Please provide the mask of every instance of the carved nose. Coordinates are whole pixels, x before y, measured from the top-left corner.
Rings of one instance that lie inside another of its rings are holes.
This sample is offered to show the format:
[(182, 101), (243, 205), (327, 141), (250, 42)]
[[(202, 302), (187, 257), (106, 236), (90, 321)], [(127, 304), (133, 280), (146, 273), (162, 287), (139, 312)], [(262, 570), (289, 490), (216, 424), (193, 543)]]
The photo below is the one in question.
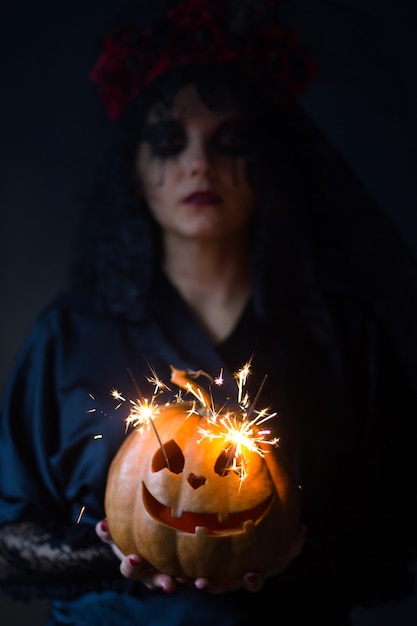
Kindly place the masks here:
[(193, 489), (197, 489), (203, 485), (204, 485), (207, 479), (203, 476), (197, 476), (193, 473), (190, 473), (187, 479), (189, 483)]

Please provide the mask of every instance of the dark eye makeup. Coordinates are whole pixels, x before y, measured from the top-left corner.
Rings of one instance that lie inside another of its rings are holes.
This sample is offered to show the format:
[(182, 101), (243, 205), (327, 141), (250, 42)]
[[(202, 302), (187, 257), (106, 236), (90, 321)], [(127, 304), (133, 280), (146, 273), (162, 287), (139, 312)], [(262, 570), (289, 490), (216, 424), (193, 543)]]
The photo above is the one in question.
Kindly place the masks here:
[(241, 118), (232, 118), (221, 124), (215, 133), (213, 139), (214, 147), (219, 151), (225, 154), (238, 157), (247, 157), (251, 151), (252, 143), (247, 123)]
[(186, 144), (186, 135), (182, 124), (179, 120), (171, 119), (167, 119), (146, 126), (143, 136), (143, 140), (149, 143), (152, 155), (163, 158), (175, 156), (180, 153)]
[[(161, 158), (167, 158), (176, 156), (187, 146), (187, 134), (183, 124), (180, 120), (174, 119), (168, 119), (148, 124), (145, 128), (143, 136), (143, 141), (148, 142), (153, 156)], [(248, 156), (251, 151), (252, 143), (248, 127), (244, 120), (240, 118), (231, 118), (220, 124), (213, 134), (210, 141), (212, 148), (226, 155), (244, 158)]]

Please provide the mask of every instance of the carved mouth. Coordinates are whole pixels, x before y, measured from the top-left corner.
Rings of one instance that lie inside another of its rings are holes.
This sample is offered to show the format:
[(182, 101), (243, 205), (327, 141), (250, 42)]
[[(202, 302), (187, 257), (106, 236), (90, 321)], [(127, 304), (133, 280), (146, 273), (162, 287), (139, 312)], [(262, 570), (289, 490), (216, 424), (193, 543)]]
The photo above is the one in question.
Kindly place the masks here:
[(227, 513), (223, 512), (213, 513), (199, 513), (187, 511), (175, 511), (170, 507), (163, 504), (156, 499), (149, 491), (143, 482), (143, 502), (149, 514), (156, 520), (177, 530), (188, 533), (196, 533), (198, 529), (203, 529), (207, 535), (230, 534), (240, 532), (244, 532), (248, 529), (248, 525), (253, 526), (263, 517), (271, 505), (272, 499), (272, 494), (253, 508), (237, 512)]

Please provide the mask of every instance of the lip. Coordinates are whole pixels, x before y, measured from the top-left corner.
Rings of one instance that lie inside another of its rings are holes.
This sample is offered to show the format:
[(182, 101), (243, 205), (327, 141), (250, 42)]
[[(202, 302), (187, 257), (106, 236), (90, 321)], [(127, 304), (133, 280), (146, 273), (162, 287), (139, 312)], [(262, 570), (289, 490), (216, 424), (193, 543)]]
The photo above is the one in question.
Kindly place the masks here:
[(199, 206), (206, 205), (213, 205), (220, 204), (222, 199), (220, 195), (214, 191), (208, 190), (204, 190), (202, 191), (197, 191), (193, 193), (186, 197), (183, 201), (184, 204), (191, 205)]

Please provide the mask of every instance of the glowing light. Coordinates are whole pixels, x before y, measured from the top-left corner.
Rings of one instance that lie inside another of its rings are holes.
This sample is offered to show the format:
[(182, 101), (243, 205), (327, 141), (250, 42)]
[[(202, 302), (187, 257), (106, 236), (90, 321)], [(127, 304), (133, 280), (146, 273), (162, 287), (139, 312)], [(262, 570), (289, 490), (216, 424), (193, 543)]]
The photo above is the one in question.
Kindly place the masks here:
[(84, 513), (86, 507), (84, 506), (83, 505), (78, 516), (76, 524), (80, 523), (82, 517)]
[(214, 378), (214, 383), (218, 386), (222, 386), (224, 382), (223, 373), (223, 368), (221, 368), (220, 371), (219, 376)]
[(110, 393), (114, 399), (124, 402), (126, 401), (126, 400), (117, 389), (113, 388), (112, 388), (110, 392)]
[(165, 390), (170, 391), (170, 388), (164, 383), (159, 378), (153, 368), (150, 368), (152, 373), (152, 377), (148, 377), (146, 378), (150, 383), (154, 385), (154, 390), (153, 394), (156, 395)]
[(251, 362), (250, 361), (244, 365), (238, 372), (236, 372), (234, 376), (237, 383), (238, 389), (238, 402), (240, 405), (247, 406), (249, 401), (247, 393), (243, 398), (243, 393), (245, 385), (246, 385), (247, 379), (250, 373)]
[(153, 398), (149, 401), (146, 397), (142, 400), (129, 400), (133, 408), (132, 408), (130, 413), (126, 420), (127, 424), (139, 429), (145, 425), (149, 426), (150, 424), (159, 413), (159, 405), (155, 403)]
[[(229, 443), (236, 448), (236, 455), (244, 455), (244, 448), (257, 453), (263, 457), (265, 452), (263, 444), (277, 446), (279, 442), (279, 437), (268, 438), (271, 433), (269, 429), (260, 431), (258, 428), (259, 421), (259, 415), (255, 418), (251, 420), (247, 419), (245, 414), (232, 413), (219, 414), (214, 418), (208, 419), (209, 428), (201, 427), (199, 430), (203, 438), (215, 439), (220, 438), (224, 439), (225, 445)], [(277, 414), (272, 414), (262, 419), (270, 419)]]

